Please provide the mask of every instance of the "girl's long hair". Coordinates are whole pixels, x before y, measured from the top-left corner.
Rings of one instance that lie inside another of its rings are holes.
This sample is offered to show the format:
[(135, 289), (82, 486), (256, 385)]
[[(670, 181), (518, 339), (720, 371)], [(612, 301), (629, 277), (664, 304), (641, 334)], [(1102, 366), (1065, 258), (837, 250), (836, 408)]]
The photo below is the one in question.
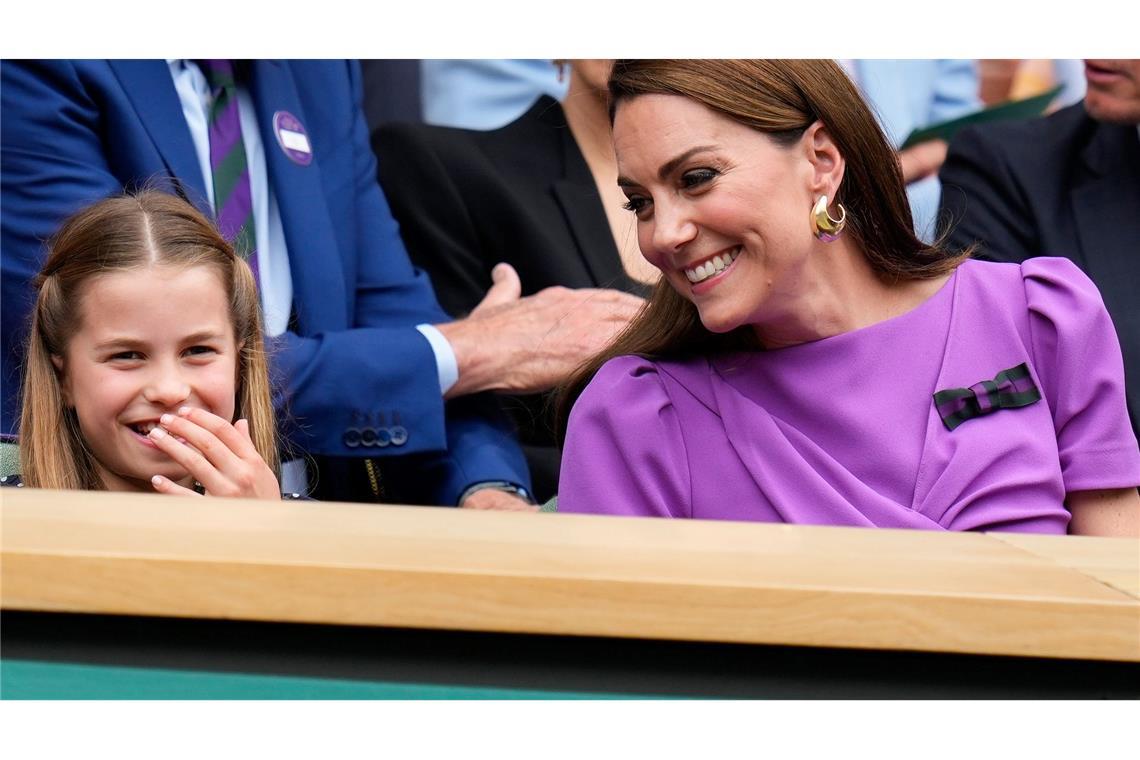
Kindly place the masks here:
[[(831, 60), (616, 60), (609, 81), (611, 122), (620, 103), (648, 93), (682, 96), (766, 135), (782, 147), (794, 144), (815, 121), (823, 122), (846, 163), (843, 179), (834, 199), (848, 210), (845, 234), (853, 238), (878, 276), (886, 282), (936, 278), (953, 271), (971, 252), (952, 253), (939, 244), (927, 245), (914, 235), (912, 218), (898, 157), (862, 97), (840, 67)], [(558, 437), (564, 440), (567, 421), (574, 402), (603, 364), (620, 355), (637, 355), (655, 361), (762, 347), (748, 325), (717, 335), (703, 327), (696, 307), (661, 277), (645, 307), (626, 329), (602, 352), (586, 361), (559, 390), (556, 407)]]
[(39, 488), (103, 490), (92, 454), (86, 446), (74, 410), (65, 405), (60, 376), (52, 357), (64, 357), (69, 340), (81, 326), (84, 287), (95, 277), (117, 271), (142, 270), (155, 265), (182, 267), (211, 266), (218, 272), (227, 292), (230, 317), (239, 351), (235, 400), (235, 419), (247, 418), (254, 447), (276, 473), (278, 466), (277, 435), (257, 287), (251, 270), (204, 215), (183, 199), (162, 192), (147, 190), (97, 202), (67, 219), (50, 243), (46, 262), (34, 281), (37, 297), (33, 311), (23, 380), (20, 431), (21, 474), (26, 485)]

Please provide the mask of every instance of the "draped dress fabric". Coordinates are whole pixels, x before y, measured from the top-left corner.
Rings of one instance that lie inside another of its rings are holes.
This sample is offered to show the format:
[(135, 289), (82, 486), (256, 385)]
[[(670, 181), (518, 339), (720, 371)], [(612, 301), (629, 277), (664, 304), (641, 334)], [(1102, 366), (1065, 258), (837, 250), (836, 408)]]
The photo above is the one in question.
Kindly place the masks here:
[[(656, 362), (629, 355), (607, 362), (587, 387), (571, 413), (563, 458), (558, 511), (851, 526), (1065, 533), (1070, 517), (1063, 503), (1067, 492), (1140, 485), (1140, 453), (1125, 410), (1122, 356), (1116, 334), (1094, 284), (1066, 258), (1037, 258), (1018, 265), (965, 261), (938, 292), (909, 313), (862, 329), (783, 349)], [(948, 388), (967, 388), (1024, 363), (1043, 398), (1038, 402), (969, 419), (951, 431), (938, 414), (932, 394)]]

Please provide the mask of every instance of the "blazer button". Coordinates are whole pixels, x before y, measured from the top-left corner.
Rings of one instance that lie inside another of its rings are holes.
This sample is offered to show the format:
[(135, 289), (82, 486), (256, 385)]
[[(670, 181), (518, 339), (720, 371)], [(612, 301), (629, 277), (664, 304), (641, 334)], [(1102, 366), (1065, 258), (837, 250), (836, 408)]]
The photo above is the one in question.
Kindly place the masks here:
[(360, 445), (367, 447), (375, 447), (377, 444), (377, 440), (376, 429), (369, 427), (361, 428), (360, 441)]
[(390, 428), (392, 446), (402, 446), (408, 441), (408, 431), (402, 425), (396, 425)]
[(376, 430), (377, 436), (377, 446), (382, 447), (387, 447), (391, 442), (391, 436), (388, 427), (381, 427)]
[(361, 431), (356, 428), (347, 428), (342, 439), (345, 446), (349, 448), (355, 448), (359, 446), (361, 442)]

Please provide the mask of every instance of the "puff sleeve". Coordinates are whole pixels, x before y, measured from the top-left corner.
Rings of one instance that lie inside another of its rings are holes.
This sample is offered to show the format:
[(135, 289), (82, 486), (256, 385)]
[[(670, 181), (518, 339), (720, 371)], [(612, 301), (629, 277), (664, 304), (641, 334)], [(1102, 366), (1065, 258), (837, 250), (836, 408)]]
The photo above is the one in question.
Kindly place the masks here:
[(1054, 421), (1065, 492), (1140, 486), (1140, 450), (1130, 424), (1126, 406), (1123, 362), (1117, 333), (1095, 285), (1073, 262), (1064, 258), (1033, 258), (1021, 264), (1029, 315), (1030, 340), (1037, 372)]
[(682, 429), (675, 408), (654, 364), (636, 357), (619, 357), (604, 365), (579, 397), (569, 417), (561, 467), (558, 511), (632, 516), (691, 517), (691, 480)]

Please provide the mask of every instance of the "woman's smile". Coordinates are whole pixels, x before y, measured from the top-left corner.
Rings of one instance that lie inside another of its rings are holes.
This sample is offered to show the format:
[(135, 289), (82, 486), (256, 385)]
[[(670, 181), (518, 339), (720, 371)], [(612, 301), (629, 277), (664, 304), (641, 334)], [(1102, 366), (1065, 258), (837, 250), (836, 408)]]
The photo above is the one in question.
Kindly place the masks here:
[(740, 253), (740, 247), (738, 246), (731, 250), (711, 256), (693, 265), (682, 270), (689, 281), (695, 285), (706, 282), (711, 279), (719, 279), (719, 275), (728, 271)]

